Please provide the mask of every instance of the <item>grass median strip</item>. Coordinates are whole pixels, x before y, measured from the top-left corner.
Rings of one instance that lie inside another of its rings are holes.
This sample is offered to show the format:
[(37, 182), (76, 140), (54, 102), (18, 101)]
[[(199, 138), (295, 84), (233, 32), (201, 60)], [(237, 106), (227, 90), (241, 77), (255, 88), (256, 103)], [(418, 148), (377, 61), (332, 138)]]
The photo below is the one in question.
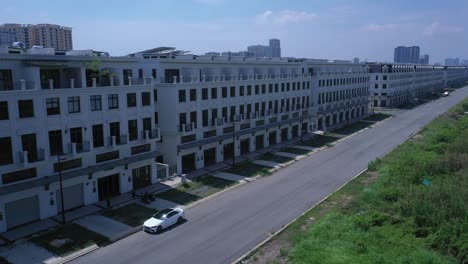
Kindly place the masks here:
[(259, 160), (264, 160), (279, 163), (286, 163), (293, 160), (293, 158), (281, 156), (276, 155), (272, 153), (268, 152), (257, 158)]
[(423, 263), (465, 263), (468, 259), (468, 226), (466, 222), (468, 215), (468, 145), (468, 115), (463, 114), (468, 110), (468, 98), (424, 128), (421, 132), (386, 156), (369, 164), (369, 171), (349, 183), (322, 203), (305, 214), (292, 224), (280, 234), (251, 255), (247, 263)]
[(226, 172), (243, 176), (250, 177), (254, 177), (259, 175), (264, 176), (271, 175), (271, 171), (269, 167), (253, 163), (254, 162), (248, 161), (246, 162), (238, 163), (233, 167), (225, 171)]
[(101, 215), (110, 218), (128, 225), (134, 227), (142, 225), (144, 221), (154, 214), (157, 213), (157, 209), (153, 209), (134, 203), (133, 203), (111, 210), (104, 211)]
[(384, 120), (392, 116), (393, 115), (382, 113), (377, 113), (373, 115), (367, 116), (364, 120), (368, 121), (372, 121), (377, 122)]
[[(289, 153), (300, 155), (306, 155), (310, 153), (312, 151), (308, 150), (302, 149), (291, 147), (287, 147), (279, 150), (280, 152), (284, 152)], [(298, 143), (299, 145), (302, 143)]]
[(209, 196), (224, 189), (237, 184), (237, 182), (227, 180), (210, 176), (199, 178), (181, 185), (176, 188), (167, 191), (156, 195), (157, 197), (177, 203), (183, 205), (187, 205), (194, 202), (198, 200)]
[(339, 137), (328, 135), (315, 135), (312, 139), (305, 141), (301, 142), (300, 145), (308, 146), (310, 147), (319, 148), (332, 143), (333, 142), (337, 141), (339, 138)]
[(40, 234), (36, 237), (32, 238), (32, 242), (42, 247), (55, 254), (63, 257), (85, 248), (94, 244), (99, 245), (107, 241), (107, 238), (103, 236), (74, 223), (70, 223)]

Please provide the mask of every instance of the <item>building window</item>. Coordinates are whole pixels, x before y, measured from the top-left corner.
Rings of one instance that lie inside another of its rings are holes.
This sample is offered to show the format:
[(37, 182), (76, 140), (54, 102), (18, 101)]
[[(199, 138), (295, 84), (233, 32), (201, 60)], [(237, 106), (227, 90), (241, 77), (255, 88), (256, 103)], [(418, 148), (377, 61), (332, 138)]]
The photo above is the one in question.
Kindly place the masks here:
[(376, 89), (378, 89), (378, 84), (375, 84), (374, 87)]
[(18, 101), (18, 105), (19, 117), (21, 118), (25, 118), (34, 117), (34, 111), (33, 100), (20, 100)]
[(152, 128), (151, 117), (147, 117), (149, 118), (143, 118), (142, 120), (143, 126), (143, 130), (146, 131), (151, 131)]
[(72, 97), (68, 97), (67, 101), (68, 103), (68, 113), (79, 113), (80, 111), (80, 97), (78, 96), (74, 96)]
[(217, 88), (215, 87), (213, 88), (211, 88), (211, 97), (212, 99), (216, 99), (217, 97)]
[(141, 97), (142, 95), (142, 104), (143, 106), (147, 106), (151, 104), (151, 96), (150, 92), (142, 92)]
[(158, 98), (158, 96), (157, 89), (154, 89), (153, 92), (154, 102), (157, 102)]
[(10, 137), (2, 137), (4, 138), (0, 138), (0, 150), (1, 148), (0, 155), (0, 165), (4, 165), (13, 163), (12, 146)]
[(251, 85), (247, 85), (247, 96), (253, 95), (252, 94), (252, 86)]
[(137, 120), (128, 120), (128, 131), (129, 139), (130, 141), (137, 140), (138, 138), (138, 133)]
[(154, 118), (155, 122), (154, 122), (157, 126), (159, 123), (159, 119), (158, 112), (155, 112), (154, 114)]
[(190, 101), (196, 101), (196, 97), (197, 93), (196, 94), (196, 89), (190, 89)]
[(61, 154), (63, 153), (62, 130), (54, 130), (48, 132), (49, 139), (49, 143), (50, 153), (51, 156)]
[(127, 106), (128, 108), (132, 107), (136, 107), (137, 103), (136, 102), (136, 93), (128, 93), (127, 96)]
[(227, 98), (227, 93), (228, 95), (227, 91), (227, 87), (222, 87), (222, 98)]
[(203, 127), (207, 127), (209, 123), (208, 112), (208, 110), (203, 110), (202, 113), (202, 125)]
[(143, 69), (139, 69), (138, 72), (140, 80), (141, 79), (143, 79)]
[(46, 102), (47, 115), (56, 115), (60, 114), (60, 111), (59, 98), (48, 98), (47, 97)]
[(103, 125), (101, 124), (97, 124), (99, 125), (94, 125), (92, 126), (93, 140), (93, 147), (95, 148), (104, 146), (104, 140), (103, 129)]
[(259, 85), (255, 85), (255, 93), (257, 96), (260, 92), (260, 89)]
[(152, 76), (153, 78), (157, 78), (157, 70), (156, 69), (152, 69)]
[(109, 123), (109, 129), (111, 138), (114, 137), (115, 137), (116, 143), (118, 146), (120, 143), (120, 138), (121, 140), (120, 133), (120, 123), (118, 122), (111, 122), (113, 123)]
[(102, 110), (102, 106), (101, 95), (91, 95), (90, 98), (90, 103), (91, 111), (97, 111)]
[(207, 100), (208, 98), (208, 88), (202, 88), (202, 100)]
[(231, 86), (230, 89), (230, 97), (235, 97), (235, 86)]
[(0, 104), (0, 120), (8, 120), (9, 118), (8, 102), (6, 101), (1, 101)]
[(197, 128), (197, 113), (196, 111), (192, 111), (191, 113), (190, 111), (190, 119), (191, 123), (195, 124), (194, 125), (194, 128)]
[(386, 89), (387, 88), (387, 84), (383, 84), (382, 87), (382, 89)]
[(118, 100), (118, 94), (109, 94), (108, 97), (108, 109), (118, 109), (119, 105)]
[(387, 75), (384, 75), (383, 78), (383, 80), (387, 80)]
[(186, 102), (186, 91), (184, 90), (179, 90), (179, 102)]
[(239, 96), (244, 96), (245, 94), (245, 87), (244, 86), (240, 86), (239, 89)]
[(12, 74), (11, 70), (0, 70), (0, 91), (3, 90), (13, 90)]

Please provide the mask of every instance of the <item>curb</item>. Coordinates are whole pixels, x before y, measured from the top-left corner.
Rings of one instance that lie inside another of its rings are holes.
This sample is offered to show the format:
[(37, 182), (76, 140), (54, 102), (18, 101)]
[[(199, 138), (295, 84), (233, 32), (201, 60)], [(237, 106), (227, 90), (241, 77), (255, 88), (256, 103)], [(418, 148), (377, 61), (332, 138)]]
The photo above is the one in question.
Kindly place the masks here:
[(362, 174), (367, 171), (367, 168), (357, 174), (341, 185), (334, 191), (330, 193), (323, 198), (308, 209), (290, 221), (278, 230), (272, 233), (265, 239), (240, 257), (230, 263), (232, 264), (236, 264), (243, 263), (241, 262), (259, 248), (267, 243), (273, 238), (279, 234), (287, 228), (293, 223), (301, 217), (320, 204), (326, 200), (332, 195), (341, 189), (351, 181), (358, 177)]
[(67, 256), (59, 258), (54, 258), (47, 260), (46, 260), (41, 263), (48, 264), (59, 264), (66, 263), (75, 259), (82, 256), (92, 252), (100, 248), (95, 244), (92, 245), (79, 251), (73, 253)]

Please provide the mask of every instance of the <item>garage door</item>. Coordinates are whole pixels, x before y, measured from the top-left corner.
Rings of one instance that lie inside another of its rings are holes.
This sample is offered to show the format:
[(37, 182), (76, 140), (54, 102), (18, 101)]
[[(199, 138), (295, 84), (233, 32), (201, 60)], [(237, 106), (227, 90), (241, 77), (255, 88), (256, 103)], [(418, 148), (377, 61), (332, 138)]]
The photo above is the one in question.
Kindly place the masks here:
[[(76, 208), (82, 206), (83, 206), (84, 202), (83, 192), (83, 188), (82, 184), (77, 184), (72, 186), (66, 187), (64, 189), (64, 198), (65, 204), (64, 202), (65, 211)], [(61, 212), (61, 201), (60, 192), (58, 189), (56, 192), (56, 196), (57, 206), (58, 212)]]
[(5, 204), (6, 217), (7, 223), (7, 229), (24, 224), (38, 220), (40, 219), (39, 210), (39, 204), (37, 196), (33, 196)]

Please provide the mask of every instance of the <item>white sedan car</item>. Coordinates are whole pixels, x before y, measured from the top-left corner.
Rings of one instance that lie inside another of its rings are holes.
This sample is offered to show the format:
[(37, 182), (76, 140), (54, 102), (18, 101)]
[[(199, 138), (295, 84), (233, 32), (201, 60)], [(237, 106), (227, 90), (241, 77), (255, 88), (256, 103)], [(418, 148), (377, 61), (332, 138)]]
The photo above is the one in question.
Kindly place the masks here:
[(143, 226), (143, 230), (147, 231), (151, 233), (160, 233), (163, 229), (173, 225), (177, 223), (181, 223), (184, 219), (185, 215), (183, 210), (179, 208), (169, 208), (160, 211), (152, 216), (151, 218), (144, 222)]

